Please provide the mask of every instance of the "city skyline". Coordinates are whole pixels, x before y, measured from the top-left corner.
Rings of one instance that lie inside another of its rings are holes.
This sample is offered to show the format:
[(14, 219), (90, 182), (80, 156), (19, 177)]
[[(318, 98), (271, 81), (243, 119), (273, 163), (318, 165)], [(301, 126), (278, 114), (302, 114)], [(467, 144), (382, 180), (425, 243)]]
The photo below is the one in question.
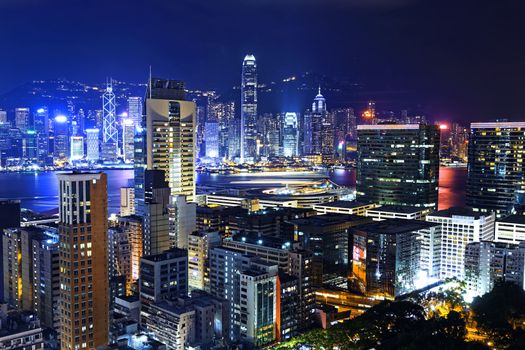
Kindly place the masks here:
[[(259, 75), (269, 81), (308, 71), (334, 76), (343, 76), (372, 91), (371, 99), (381, 100), (381, 93), (388, 91), (396, 95), (406, 95), (412, 105), (423, 105), (439, 116), (465, 122), (474, 115), (479, 121), (499, 117), (518, 118), (520, 114), (519, 100), (523, 70), (520, 63), (524, 54), (516, 22), (525, 9), (523, 4), (511, 3), (509, 9), (483, 1), (454, 3), (454, 11), (449, 11), (448, 1), (431, 4), (420, 1), (373, 1), (361, 6), (358, 2), (333, 0), (328, 7), (317, 1), (298, 2), (294, 0), (251, 3), (229, 0), (220, 6), (204, 1), (181, 2), (176, 6), (157, 0), (142, 12), (138, 2), (127, 2), (125, 9), (119, 1), (101, 6), (58, 1), (44, 5), (36, 0), (2, 4), (0, 15), (2, 33), (13, 33), (4, 38), (5, 52), (18, 52), (2, 58), (0, 92), (4, 93), (27, 81), (63, 77), (71, 79), (103, 81), (107, 75), (138, 82), (146, 80), (148, 67), (153, 66), (158, 75), (183, 80), (193, 88), (222, 90), (239, 84), (238, 59), (251, 51), (259, 60)], [(180, 19), (182, 28), (189, 28), (183, 38), (171, 36), (172, 30), (158, 30), (152, 35), (154, 19), (160, 18), (159, 23), (166, 23), (178, 13), (186, 13)], [(237, 30), (252, 22), (256, 36)], [(178, 40), (179, 45), (167, 47), (160, 44), (164, 40)], [(178, 54), (183, 46), (185, 55)], [(12, 32), (16, 22), (18, 31)], [(319, 56), (313, 52), (325, 52)], [(39, 28), (38, 33), (30, 28)], [(33, 60), (36, 52), (39, 59)], [(208, 14), (214, 15), (210, 21)]]

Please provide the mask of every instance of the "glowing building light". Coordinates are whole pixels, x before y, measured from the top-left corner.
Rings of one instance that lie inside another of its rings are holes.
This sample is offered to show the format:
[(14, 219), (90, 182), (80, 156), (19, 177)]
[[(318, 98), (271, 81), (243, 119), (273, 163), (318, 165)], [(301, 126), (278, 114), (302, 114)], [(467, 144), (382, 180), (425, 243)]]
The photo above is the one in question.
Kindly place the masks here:
[(54, 120), (55, 120), (55, 122), (59, 123), (63, 123), (67, 122), (67, 117), (63, 115), (60, 115), (56, 116)]

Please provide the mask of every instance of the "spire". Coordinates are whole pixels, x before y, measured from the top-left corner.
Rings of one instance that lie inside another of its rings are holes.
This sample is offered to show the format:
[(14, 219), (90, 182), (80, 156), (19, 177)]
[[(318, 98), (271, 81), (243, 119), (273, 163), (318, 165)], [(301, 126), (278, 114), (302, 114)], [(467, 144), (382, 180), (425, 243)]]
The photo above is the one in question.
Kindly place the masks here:
[(318, 90), (318, 95), (321, 95), (321, 87), (319, 83)]

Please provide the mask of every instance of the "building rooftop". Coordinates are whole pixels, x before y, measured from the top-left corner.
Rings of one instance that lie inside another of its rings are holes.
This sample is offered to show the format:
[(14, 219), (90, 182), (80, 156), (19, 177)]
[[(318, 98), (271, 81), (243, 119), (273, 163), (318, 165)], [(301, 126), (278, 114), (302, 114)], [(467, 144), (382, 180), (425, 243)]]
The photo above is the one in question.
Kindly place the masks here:
[(330, 207), (345, 208), (350, 209), (366, 206), (375, 204), (370, 202), (352, 201), (344, 201), (340, 200), (342, 201), (336, 201), (328, 203), (317, 204), (314, 206), (325, 207)]
[(498, 222), (509, 223), (516, 224), (520, 224), (525, 225), (525, 215), (511, 215), (509, 216), (498, 220)]
[(443, 210), (436, 211), (429, 214), (428, 217), (445, 217), (452, 218), (453, 216), (457, 216), (472, 217), (476, 219), (486, 216), (478, 212), (475, 212), (472, 208), (468, 207), (452, 207), (447, 209)]
[(352, 228), (359, 231), (372, 232), (382, 234), (399, 234), (403, 233), (416, 231), (433, 227), (438, 226), (441, 224), (417, 220), (393, 219), (389, 219), (382, 221), (377, 221), (370, 223), (360, 225)]
[(295, 225), (306, 225), (319, 226), (332, 225), (339, 224), (347, 222), (366, 221), (371, 219), (365, 217), (356, 215), (334, 214), (328, 214), (326, 215), (322, 215), (314, 216), (306, 218), (290, 220), (288, 222)]
[(186, 257), (187, 259), (187, 250), (183, 249), (175, 248), (171, 248), (171, 249), (159, 254), (155, 255), (143, 256), (142, 260), (152, 261), (153, 262), (157, 262), (174, 259), (177, 258)]
[(416, 213), (427, 210), (426, 208), (420, 207), (409, 206), (393, 205), (385, 205), (372, 209), (369, 210), (371, 211), (375, 211), (393, 213), (402, 213), (407, 214)]

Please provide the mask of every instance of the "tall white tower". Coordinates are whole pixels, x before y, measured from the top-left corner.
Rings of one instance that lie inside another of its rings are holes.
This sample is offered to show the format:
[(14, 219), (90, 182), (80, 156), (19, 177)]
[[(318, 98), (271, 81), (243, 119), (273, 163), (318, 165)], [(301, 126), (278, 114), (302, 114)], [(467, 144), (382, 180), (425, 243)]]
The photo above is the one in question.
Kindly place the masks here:
[(116, 160), (118, 141), (118, 134), (116, 116), (115, 94), (113, 93), (112, 82), (111, 78), (107, 84), (107, 88), (102, 97), (103, 99), (103, 141), (102, 158), (105, 160)]

